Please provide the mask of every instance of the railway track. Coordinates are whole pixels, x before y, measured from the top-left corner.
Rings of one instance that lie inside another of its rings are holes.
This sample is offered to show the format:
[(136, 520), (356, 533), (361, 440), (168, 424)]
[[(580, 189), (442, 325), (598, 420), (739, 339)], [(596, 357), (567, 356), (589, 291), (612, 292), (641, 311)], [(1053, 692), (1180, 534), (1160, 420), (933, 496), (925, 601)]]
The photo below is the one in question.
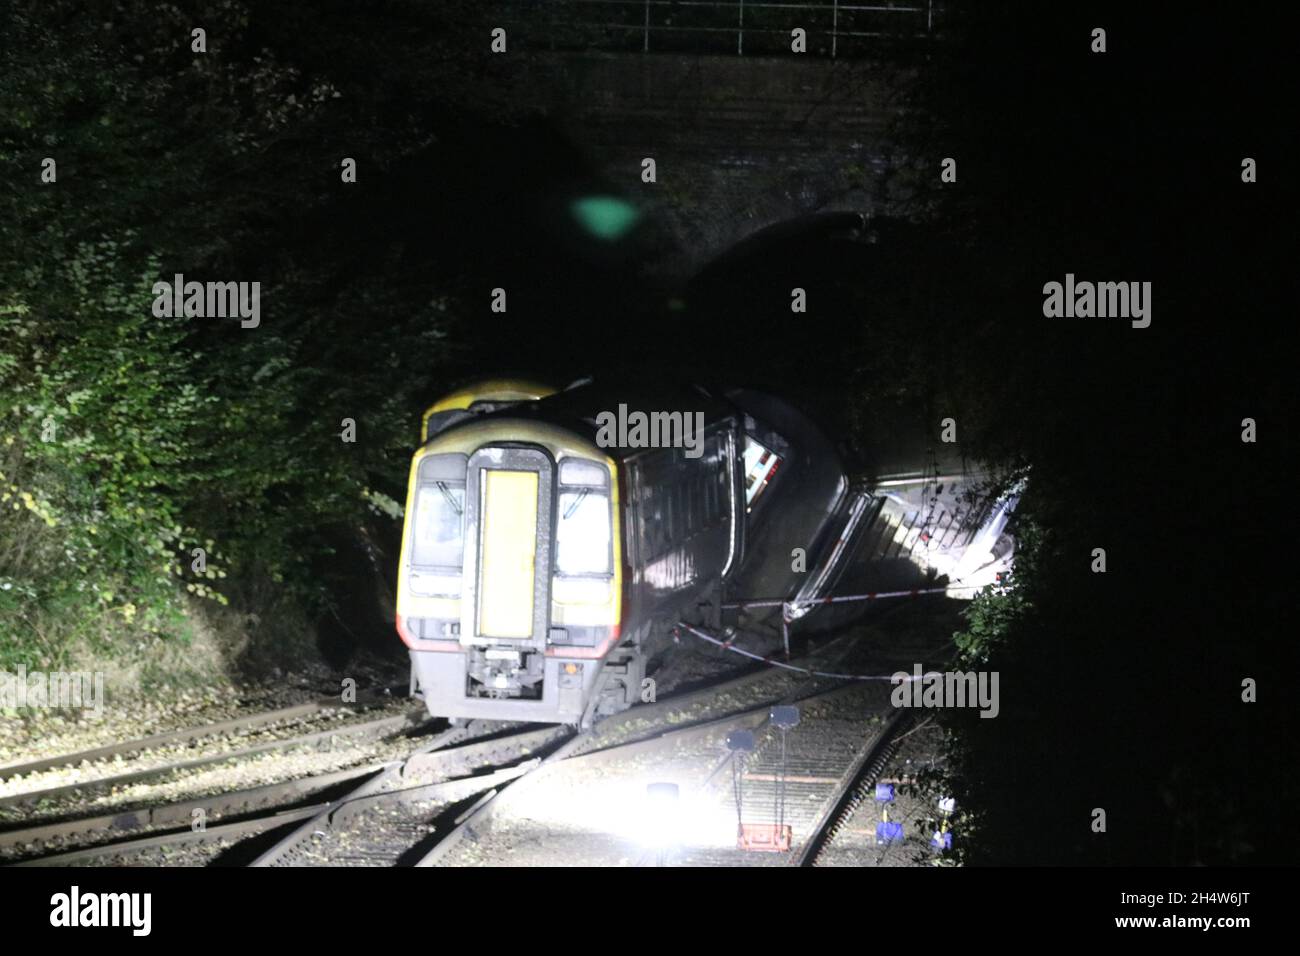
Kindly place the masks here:
[(157, 781), (199, 770), (255, 757), (307, 748), (327, 748), (339, 740), (376, 739), (398, 732), (415, 728), (430, 720), (423, 708), (406, 713), (274, 740), (250, 746), (203, 756), (172, 760), (140, 769), (78, 781), (57, 786), (21, 792), (0, 798), (0, 816), (12, 817), (17, 811), (36, 809), (44, 805), (58, 806), (72, 798), (84, 799), (88, 794), (101, 794), (148, 781)]
[(360, 693), (356, 702), (346, 703), (335, 697), (323, 697), (296, 705), (247, 715), (211, 724), (200, 725), (30, 761), (0, 766), (0, 782), (61, 768), (98, 763), (170, 747), (190, 746), (211, 738), (245, 735), (252, 731), (267, 730), (297, 723), (343, 710), (363, 711), (391, 699), (392, 687)]
[[(0, 855), (32, 855), (41, 851), (53, 855), (66, 847), (113, 840), (150, 830), (193, 826), (196, 820), (217, 822), (272, 811), (312, 797), (365, 774), (368, 769), (363, 767), (211, 796), (144, 807), (133, 810), (73, 818), (16, 829), (0, 831)], [(82, 846), (86, 852), (96, 852), (94, 846)]]
[(869, 796), (887, 761), (893, 753), (901, 731), (911, 723), (911, 711), (899, 710), (888, 721), (877, 737), (866, 742), (857, 755), (835, 784), (834, 790), (823, 806), (808, 835), (789, 861), (791, 866), (814, 867), (825, 849)]
[[(686, 721), (685, 726), (674, 726), (638, 736), (634, 729), (631, 734), (634, 739), (621, 739), (620, 725), (634, 727), (647, 721), (662, 721), (698, 702), (725, 700), (726, 695), (779, 679), (783, 676), (766, 670), (753, 671), (616, 715), (589, 732), (575, 733), (529, 770), (509, 782), (516, 786), (526, 778), (534, 778), (563, 763), (593, 763), (627, 757), (678, 744), (686, 739), (718, 730), (724, 725), (730, 728), (766, 721), (772, 705), (825, 693), (806, 687), (773, 699), (770, 694), (761, 704), (715, 716)], [(452, 821), (452, 826), (438, 838), (414, 865), (422, 867), (442, 866), (463, 842), (474, 839), (490, 821), (506, 788), (502, 786), (493, 788), (471, 807)], [(842, 635), (809, 656), (808, 660), (820, 660), (833, 650), (836, 657), (842, 657), (849, 644), (848, 635)], [(815, 686), (822, 682), (815, 678), (809, 684)]]
[[(427, 833), (426, 821), (432, 809), (459, 802), (523, 776), (541, 762), (533, 754), (547, 751), (570, 735), (564, 728), (551, 727), (498, 730), (492, 722), (472, 722), (466, 729), (454, 728), (416, 749), (402, 763), (393, 764), (305, 822), (251, 862), (254, 867), (333, 863), (396, 865)], [(358, 822), (363, 835), (360, 840), (350, 839)], [(482, 768), (491, 768), (488, 774), (472, 775)]]
[[(108, 858), (128, 859), (142, 851), (241, 839), (291, 823), (334, 814), (341, 805), (375, 790), (404, 764), (399, 761), (347, 769), (239, 791), (133, 810), (58, 821), (15, 830), (0, 831), (0, 854), (6, 850), (31, 852), (99, 838), (99, 843), (19, 861), (21, 865), (64, 865)], [(413, 755), (421, 755), (438, 748), (497, 731), (497, 727), (457, 727), (446, 730), (414, 748)], [(497, 756), (504, 746), (499, 742), (488, 741), (467, 746), (448, 766), (475, 768)], [(192, 826), (197, 813), (207, 820), (230, 821), (198, 829)], [(130, 834), (159, 827), (164, 832), (134, 837)], [(305, 799), (309, 801), (304, 807), (293, 805)]]
[[(459, 847), (485, 830), (505, 793), (561, 764), (586, 768), (679, 746), (695, 737), (743, 726), (761, 729), (773, 704), (832, 696), (848, 689), (780, 671), (760, 670), (729, 678), (609, 717), (587, 733), (577, 734), (560, 727), (522, 727), (482, 722), (445, 729), (390, 760), (223, 794), (62, 820), (45, 821), (19, 830), (0, 830), (0, 853), (21, 854), (23, 866), (167, 861), (178, 855), (191, 862), (236, 862), (260, 866), (308, 865), (323, 863), (436, 866), (445, 864)], [(81, 793), (97, 785), (119, 786), (128, 781), (325, 739), (338, 729), (315, 734), (22, 795), (9, 800)], [(394, 736), (420, 724), (415, 714), (356, 724), (355, 733)], [(808, 657), (808, 661), (842, 657), (847, 645), (839, 638)], [(139, 745), (157, 736), (120, 745), (148, 751)], [(205, 817), (205, 827), (192, 827), (196, 813)], [(178, 741), (185, 731), (159, 736)]]
[[(734, 752), (718, 760), (722, 738), (733, 730), (749, 729), (760, 739), (776, 739), (771, 715), (775, 706), (798, 704), (807, 719), (801, 748), (795, 748), (793, 767), (775, 766), (761, 745), (754, 756), (764, 756), (744, 775), (750, 822), (766, 819), (752, 809), (768, 809), (778, 777), (797, 800), (783, 816), (792, 826), (795, 852), (831, 838), (843, 813), (844, 793), (856, 793), (897, 732), (886, 684), (827, 678), (804, 678), (788, 683), (783, 693), (769, 692), (757, 703), (675, 726), (660, 727), (624, 740), (618, 732), (584, 735), (548, 761), (454, 817), (441, 839), (434, 840), (417, 866), (468, 862), (515, 863), (514, 849), (529, 848), (538, 863), (577, 862), (585, 847), (599, 862), (611, 862), (610, 845), (629, 842), (627, 820), (619, 821), (620, 831), (598, 833), (610, 820), (581, 820), (582, 811), (547, 819), (547, 813), (572, 801), (597, 811), (612, 804), (627, 807), (624, 816), (637, 816), (637, 788), (654, 779), (702, 780), (679, 798), (692, 814), (711, 799), (715, 804), (709, 820), (722, 819), (734, 804), (729, 793), (714, 792), (713, 784), (735, 759)], [(786, 864), (792, 855), (746, 853), (735, 848), (736, 816), (713, 849), (695, 854), (693, 862), (732, 865), (757, 862)], [(607, 789), (608, 796), (584, 799), (583, 789), (602, 785), (602, 777), (621, 777), (636, 783)], [(735, 689), (764, 682), (762, 675), (749, 675), (704, 689), (703, 696), (718, 697), (721, 686)], [(506, 835), (492, 834), (505, 802), (520, 812), (505, 815)], [(839, 644), (831, 658), (839, 666), (852, 649)], [(663, 717), (674, 701), (664, 701)]]
[[(562, 768), (613, 763), (679, 747), (692, 739), (742, 727), (762, 728), (769, 720), (773, 705), (834, 697), (855, 689), (842, 681), (793, 677), (788, 672), (752, 671), (613, 716), (586, 733), (559, 732), (554, 728), (522, 732), (469, 747), (427, 752), (411, 756), (398, 774), (406, 779), (431, 770), (445, 774), (457, 772), (456, 761), (475, 752), (482, 760), (521, 758), (516, 747), (530, 750), (527, 762), (501, 766), (488, 776), (410, 787), (383, 794), (358, 795), (303, 826), (261, 862), (274, 864), (312, 856), (310, 838), (333, 844), (319, 847), (317, 862), (433, 867), (448, 864), (464, 844), (474, 842), (488, 828), (505, 794)], [(804, 661), (842, 660), (852, 644), (845, 639), (835, 639)], [(462, 787), (475, 780), (480, 797), (468, 806), (458, 806), (450, 787)], [(758, 702), (745, 706), (715, 706), (743, 692), (756, 692)], [(352, 832), (336, 825), (345, 811), (357, 822)], [(332, 827), (328, 833), (320, 826), (328, 820)]]
[[(327, 810), (352, 793), (344, 789), (344, 797), (325, 798), (342, 785), (364, 786), (373, 775), (402, 766), (401, 761), (380, 765), (367, 765), (204, 797), (89, 816), (79, 816), (18, 828), (0, 829), (0, 855), (29, 854), (73, 844), (91, 844), (21, 862), (63, 864), (112, 856), (126, 857), (139, 850), (204, 843), (222, 839), (247, 837), (304, 817), (309, 818)], [(501, 724), (447, 728), (410, 751), (414, 757), (479, 736), (486, 739), (459, 749), (456, 757), (445, 762), (450, 773), (462, 768), (467, 773), (499, 758), (508, 746), (495, 740)], [(416, 721), (409, 715), (368, 722), (350, 729), (362, 735), (400, 732)], [(324, 740), (329, 731), (295, 738), (272, 745), (299, 746)], [(196, 818), (228, 822), (204, 829), (191, 828)], [(178, 768), (173, 765), (140, 772), (144, 776)], [(166, 832), (133, 838), (132, 834), (157, 828)], [(304, 807), (294, 805), (305, 799), (317, 800)], [(221, 759), (238, 756), (227, 752)], [(428, 720), (423, 709), (418, 717)], [(251, 748), (262, 753), (265, 747)]]
[[(576, 734), (522, 775), (509, 782), (517, 786), (526, 779), (535, 780), (551, 768), (560, 773), (569, 768), (587, 768), (674, 750), (692, 740), (738, 729), (758, 729), (769, 723), (772, 707), (780, 704), (830, 698), (858, 688), (839, 686), (828, 688), (808, 688), (756, 706), (666, 729), (633, 740), (593, 747), (592, 734)], [(506, 788), (500, 785), (487, 793), (473, 806), (452, 821), (452, 825), (414, 865), (427, 867), (445, 865), (462, 843), (475, 840), (489, 823)]]
[[(888, 866), (943, 865), (953, 860), (942, 851), (951, 848), (954, 807), (944, 807), (940, 794), (926, 785), (926, 772), (941, 762), (943, 732), (932, 720), (911, 715), (901, 718), (890, 736), (868, 756), (856, 780), (844, 788), (834, 809), (825, 821), (824, 837), (799, 862), (803, 865), (825, 867), (849, 866), (854, 868)], [(884, 819), (883, 810), (888, 810), (888, 820), (902, 828), (884, 841), (876, 828)], [(875, 784), (894, 784), (892, 799), (882, 803), (874, 800)], [(947, 832), (948, 846), (939, 843)]]
[[(466, 838), (470, 838), (490, 820), (498, 798), (510, 785), (563, 761), (596, 760), (643, 751), (712, 730), (724, 723), (762, 719), (768, 710), (766, 705), (699, 720), (616, 744), (607, 740), (621, 722), (639, 726), (648, 716), (639, 709), (615, 716), (599, 726), (602, 733), (576, 733), (552, 726), (491, 736), (457, 747), (424, 747), (398, 766), (321, 811), (260, 856), (252, 865), (262, 866), (327, 863), (440, 866)], [(720, 689), (734, 690), (756, 682), (765, 675), (752, 674), (686, 693), (646, 710), (659, 719), (716, 696)], [(481, 793), (478, 800), (456, 816), (457, 803)], [(398, 782), (416, 780), (433, 775), (437, 782), (399, 786)], [(485, 776), (458, 776), (484, 767), (496, 767)], [(449, 807), (454, 815), (444, 825)]]
[[(241, 840), (294, 823), (298, 826), (257, 856), (253, 865), (289, 865), (309, 859), (312, 843), (344, 828), (361, 814), (384, 808), (413, 816), (401, 826), (416, 843), (431, 832), (425, 821), (437, 811), (487, 791), (490, 797), (543, 764), (539, 752), (552, 762), (576, 755), (583, 746), (593, 758), (626, 746), (631, 751), (651, 745), (663, 734), (660, 722), (760, 682), (770, 674), (751, 673), (620, 714), (599, 726), (601, 733), (573, 736), (561, 727), (514, 728), (483, 722), (448, 729), (411, 750), (404, 760), (208, 797), (107, 814), (101, 814), (0, 832), (0, 852), (58, 849), (63, 844), (100, 837), (106, 841), (22, 861), (27, 865), (64, 865), (89, 861), (127, 860), (141, 852)], [(669, 732), (672, 737), (685, 737), (738, 715), (733, 709), (727, 716), (689, 722)], [(171, 765), (94, 781), (113, 784), (178, 769)], [(397, 718), (358, 726), (358, 731), (394, 731), (406, 725)], [(85, 790), (86, 784), (24, 794), (40, 800), (53, 794)], [(377, 856), (398, 863), (407, 847), (380, 847)], [(215, 824), (199, 831), (188, 828), (197, 811)], [(188, 766), (238, 756), (241, 752), (184, 762)], [(331, 799), (319, 798), (333, 786), (344, 782), (349, 786)], [(617, 744), (619, 725), (626, 725), (634, 740)], [(441, 834), (436, 843), (443, 855), (458, 841), (455, 835), (445, 845)], [(287, 746), (304, 741), (302, 737), (254, 748)], [(466, 830), (487, 817), (481, 812), (466, 820)], [(132, 837), (132, 833), (170, 827), (167, 832)], [(740, 716), (758, 714), (758, 709), (740, 710)], [(654, 722), (658, 730), (644, 731), (646, 722)], [(306, 806), (285, 806), (306, 799)]]

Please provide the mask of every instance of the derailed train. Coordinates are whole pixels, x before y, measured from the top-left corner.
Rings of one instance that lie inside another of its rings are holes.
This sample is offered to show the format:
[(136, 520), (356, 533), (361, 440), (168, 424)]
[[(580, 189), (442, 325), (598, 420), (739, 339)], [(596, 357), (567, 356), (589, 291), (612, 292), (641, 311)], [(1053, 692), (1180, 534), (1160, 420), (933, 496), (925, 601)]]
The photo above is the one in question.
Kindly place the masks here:
[[(874, 563), (921, 567), (913, 556), (921, 531), (905, 490), (934, 490), (931, 473), (853, 484), (827, 436), (790, 404), (764, 393), (739, 388), (720, 395), (702, 387), (630, 387), (581, 382), (561, 391), (532, 381), (495, 380), (474, 384), (441, 400), (424, 414), (423, 444), (412, 459), (398, 579), (396, 628), (411, 653), (414, 685), (434, 716), (588, 725), (594, 717), (624, 709), (639, 700), (648, 659), (679, 619), (756, 624), (775, 613), (789, 620), (817, 613), (865, 540)], [(619, 406), (701, 424), (690, 446), (654, 447), (623, 433), (613, 445), (600, 425)], [(980, 538), (1000, 541), (1008, 507), (969, 513), (962, 520), (962, 547)], [(788, 601), (786, 608), (723, 611), (737, 595)], [(901, 547), (914, 530), (918, 535), (904, 555)]]

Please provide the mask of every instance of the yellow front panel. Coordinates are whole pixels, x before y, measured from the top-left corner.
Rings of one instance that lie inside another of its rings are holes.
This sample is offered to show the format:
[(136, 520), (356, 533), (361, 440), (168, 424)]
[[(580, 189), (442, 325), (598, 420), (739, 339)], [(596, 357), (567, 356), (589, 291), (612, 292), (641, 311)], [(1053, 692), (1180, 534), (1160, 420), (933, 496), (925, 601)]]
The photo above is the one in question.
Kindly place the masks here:
[(481, 636), (505, 638), (528, 638), (533, 632), (534, 573), (536, 550), (538, 473), (530, 471), (485, 470), (483, 474), (482, 505), (482, 540), (478, 597), (478, 631)]

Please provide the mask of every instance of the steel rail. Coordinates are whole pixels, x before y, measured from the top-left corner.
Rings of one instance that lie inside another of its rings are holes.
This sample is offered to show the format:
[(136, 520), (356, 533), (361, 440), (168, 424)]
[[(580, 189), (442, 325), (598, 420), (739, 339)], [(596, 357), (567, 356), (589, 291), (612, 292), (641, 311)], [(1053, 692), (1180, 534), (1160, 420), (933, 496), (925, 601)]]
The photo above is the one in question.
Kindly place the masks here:
[(422, 709), (403, 715), (392, 716), (353, 725), (334, 728), (212, 755), (169, 763), (116, 775), (96, 778), (55, 787), (18, 793), (0, 799), (0, 809), (27, 806), (47, 800), (68, 796), (81, 791), (118, 787), (177, 772), (187, 771), (261, 754), (310, 746), (327, 740), (360, 736), (378, 736), (416, 726), (429, 719), (426, 711)]
[(212, 724), (186, 728), (21, 763), (0, 766), (0, 782), (13, 777), (131, 754), (168, 746), (193, 743), (206, 738), (260, 729), (277, 724), (302, 720), (320, 713), (338, 709), (364, 710), (384, 702), (386, 689), (364, 693), (357, 702), (343, 702), (334, 697), (324, 697), (292, 706), (231, 719)]
[(269, 806), (280, 806), (292, 799), (319, 793), (335, 785), (374, 771), (374, 766), (349, 769), (226, 793), (120, 812), (56, 821), (23, 828), (0, 831), (0, 849), (23, 847), (38, 847), (57, 842), (89, 837), (94, 834), (125, 835), (136, 831), (171, 825), (191, 825), (196, 811), (217, 819), (258, 811)]
[(890, 719), (883, 729), (861, 750), (842, 776), (836, 789), (823, 806), (809, 835), (788, 863), (792, 866), (815, 866), (822, 852), (865, 798), (867, 788), (873, 786), (893, 751), (899, 732), (911, 716), (911, 711), (899, 709)]

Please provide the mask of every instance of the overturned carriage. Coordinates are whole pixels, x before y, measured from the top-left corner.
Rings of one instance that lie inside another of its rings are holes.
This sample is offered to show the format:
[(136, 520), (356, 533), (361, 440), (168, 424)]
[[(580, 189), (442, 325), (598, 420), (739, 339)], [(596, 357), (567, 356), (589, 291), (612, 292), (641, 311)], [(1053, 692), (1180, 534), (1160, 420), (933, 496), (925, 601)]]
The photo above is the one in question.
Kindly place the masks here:
[[(772, 615), (809, 615), (840, 578), (887, 502), (850, 478), (829, 440), (811, 421), (781, 399), (748, 389), (720, 393), (700, 386), (582, 382), (561, 391), (537, 383), (498, 379), (455, 392), (426, 412), (422, 445), (412, 459), (398, 582), (397, 629), (410, 651), (415, 686), (434, 716), (580, 724), (640, 701), (648, 661), (678, 620), (770, 626)], [(739, 616), (728, 600), (738, 595), (776, 596), (787, 605), (751, 607)], [(637, 428), (648, 421), (673, 428)]]

